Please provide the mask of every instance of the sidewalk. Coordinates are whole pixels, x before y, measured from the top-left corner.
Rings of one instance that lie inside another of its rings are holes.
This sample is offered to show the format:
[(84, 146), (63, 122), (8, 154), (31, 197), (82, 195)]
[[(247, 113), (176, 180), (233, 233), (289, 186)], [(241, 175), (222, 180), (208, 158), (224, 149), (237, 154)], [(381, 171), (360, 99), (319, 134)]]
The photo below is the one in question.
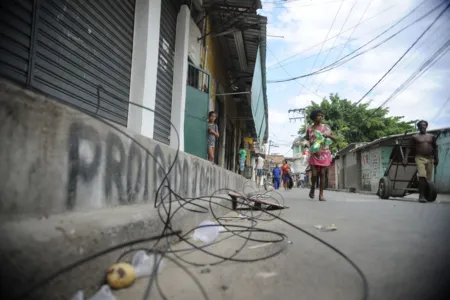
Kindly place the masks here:
[[(340, 192), (357, 194), (366, 195), (372, 195), (377, 197), (376, 192), (368, 191), (362, 191), (350, 192), (349, 190), (343, 189), (325, 189), (328, 191)], [(435, 202), (438, 203), (450, 203), (450, 194), (438, 194), (437, 198)], [(403, 198), (397, 198), (393, 197), (389, 198), (392, 200), (402, 201), (412, 201), (416, 202), (417, 200), (417, 196), (416, 194), (412, 194), (407, 196)]]

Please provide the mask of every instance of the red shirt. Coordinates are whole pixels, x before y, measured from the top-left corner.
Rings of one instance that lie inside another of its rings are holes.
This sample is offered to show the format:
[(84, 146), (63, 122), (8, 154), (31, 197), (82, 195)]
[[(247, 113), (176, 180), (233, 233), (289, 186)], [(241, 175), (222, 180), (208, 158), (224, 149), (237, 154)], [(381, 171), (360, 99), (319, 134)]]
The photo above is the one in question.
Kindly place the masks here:
[(285, 174), (289, 173), (290, 167), (287, 163), (286, 165), (282, 166), (282, 170), (284, 174)]

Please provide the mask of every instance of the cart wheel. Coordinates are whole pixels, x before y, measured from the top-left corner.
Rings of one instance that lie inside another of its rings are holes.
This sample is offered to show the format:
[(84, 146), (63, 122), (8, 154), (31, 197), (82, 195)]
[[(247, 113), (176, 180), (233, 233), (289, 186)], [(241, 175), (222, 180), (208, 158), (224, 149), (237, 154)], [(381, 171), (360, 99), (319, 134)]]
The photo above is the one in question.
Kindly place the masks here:
[(389, 199), (391, 194), (391, 182), (389, 178), (388, 177), (384, 177), (380, 179), (379, 183), (378, 196), (382, 199)]
[(437, 196), (437, 189), (435, 185), (432, 181), (428, 180), (427, 181), (427, 189), (425, 195), (426, 200), (429, 202), (433, 202), (436, 200)]

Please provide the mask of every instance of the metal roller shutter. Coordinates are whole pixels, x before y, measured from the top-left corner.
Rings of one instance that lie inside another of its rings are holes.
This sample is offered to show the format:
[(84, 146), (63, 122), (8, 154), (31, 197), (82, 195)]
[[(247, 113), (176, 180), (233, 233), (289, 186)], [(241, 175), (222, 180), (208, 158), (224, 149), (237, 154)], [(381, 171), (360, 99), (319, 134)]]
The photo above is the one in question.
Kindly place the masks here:
[(35, 67), (32, 86), (44, 92), (61, 100), (66, 101), (90, 112), (96, 112), (101, 116), (123, 125), (127, 126), (128, 105), (130, 86), (134, 22), (134, 1), (90, 1), (86, 0), (72, 1), (46, 0), (40, 8), (36, 52)]
[(30, 61), (33, 14), (33, 0), (21, 1), (4, 0), (0, 2), (0, 76), (7, 78), (21, 84), (26, 85), (29, 81), (29, 69)]
[[(131, 72), (135, 0), (97, 1), (80, 0), (76, 1), (42, 0), (16, 1), (2, 1), (0, 28), (1, 38), (1, 75), (25, 83), (29, 86), (54, 98), (71, 104), (86, 111), (96, 114), (125, 126), (127, 122)], [(7, 2), (7, 10), (3, 9), (4, 3)], [(36, 22), (31, 27), (34, 15)]]
[(158, 66), (155, 110), (154, 139), (168, 145), (170, 141), (171, 119), (172, 89), (173, 78), (174, 58), (175, 47), (176, 29), (177, 14), (179, 7), (178, 1), (166, 0), (161, 2), (161, 10), (160, 33)]

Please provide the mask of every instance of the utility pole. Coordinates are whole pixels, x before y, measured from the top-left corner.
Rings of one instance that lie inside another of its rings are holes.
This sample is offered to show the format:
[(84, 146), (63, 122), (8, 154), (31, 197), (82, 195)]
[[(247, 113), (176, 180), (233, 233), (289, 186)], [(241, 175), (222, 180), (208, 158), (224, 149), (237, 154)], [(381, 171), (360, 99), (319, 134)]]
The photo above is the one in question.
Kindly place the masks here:
[[(280, 147), (274, 143), (272, 142), (274, 141), (270, 140), (269, 141), (268, 156), (270, 156), (270, 153), (271, 147), (276, 147), (274, 148)], [(269, 166), (270, 171), (273, 166), (272, 165), (272, 160), (270, 160), (268, 164)]]
[(304, 121), (305, 128), (307, 128), (308, 124), (308, 120), (306, 114), (306, 109), (304, 108), (300, 108), (298, 109), (290, 109), (288, 110), (288, 114), (292, 114), (292, 117), (289, 117), (290, 123), (292, 120), (294, 121), (303, 119)]
[(272, 147), (276, 147), (274, 148), (280, 147), (278, 145), (274, 144), (272, 140), (269, 140), (269, 142), (268, 155), (270, 155), (271, 146)]

